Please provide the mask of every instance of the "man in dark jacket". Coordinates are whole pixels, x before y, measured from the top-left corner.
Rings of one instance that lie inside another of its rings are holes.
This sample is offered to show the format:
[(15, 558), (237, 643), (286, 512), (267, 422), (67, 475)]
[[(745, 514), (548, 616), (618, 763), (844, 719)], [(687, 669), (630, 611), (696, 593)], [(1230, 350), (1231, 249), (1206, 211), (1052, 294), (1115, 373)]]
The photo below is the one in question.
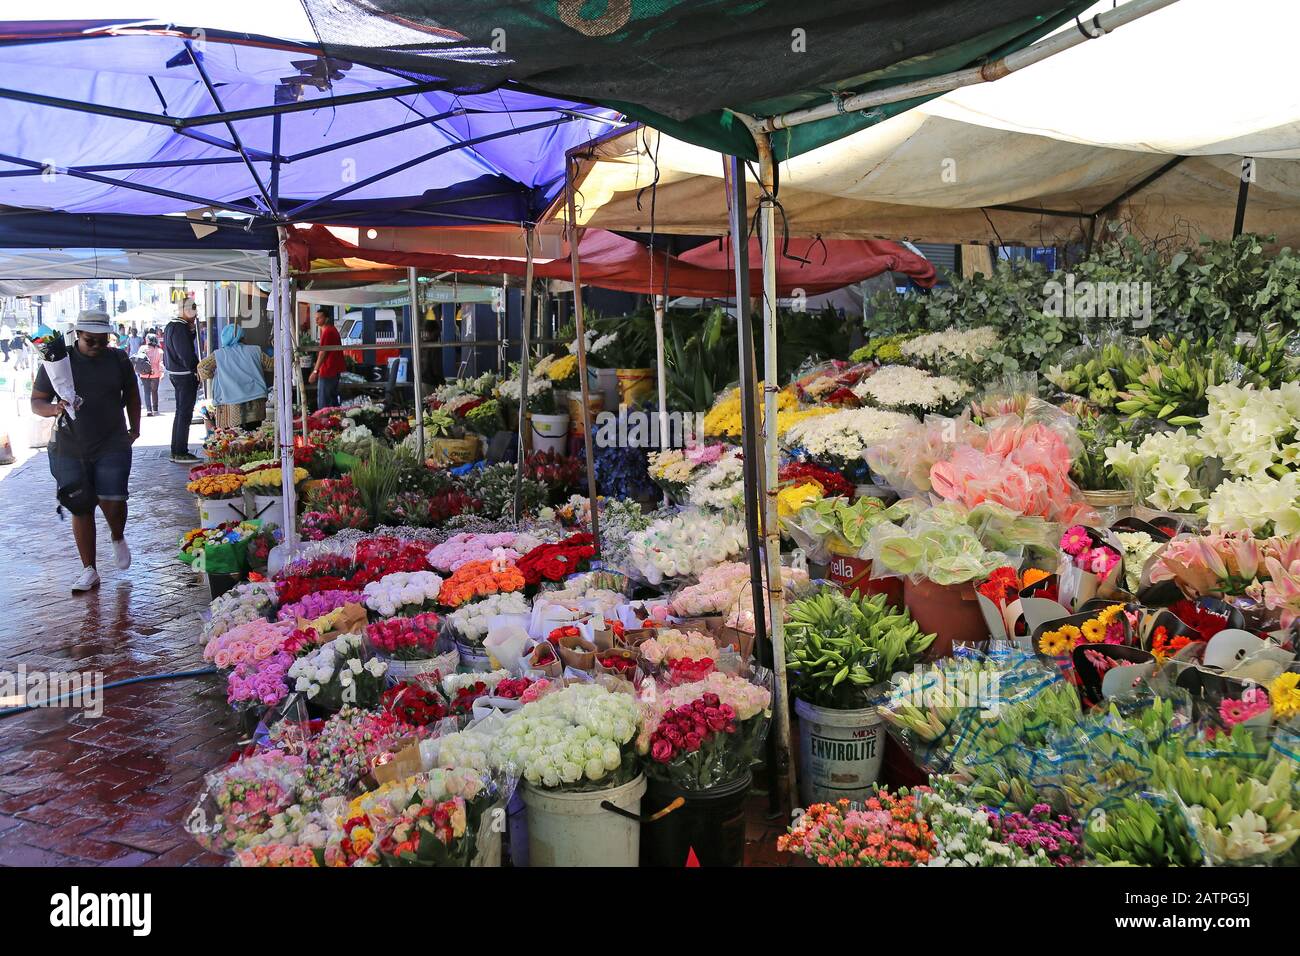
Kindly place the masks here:
[(171, 442), (171, 462), (193, 465), (201, 460), (188, 451), (188, 439), (196, 401), (198, 380), (197, 373), (198, 360), (195, 333), (197, 307), (194, 299), (186, 298), (181, 304), (179, 317), (169, 321), (164, 332), (164, 367), (174, 388), (176, 405)]

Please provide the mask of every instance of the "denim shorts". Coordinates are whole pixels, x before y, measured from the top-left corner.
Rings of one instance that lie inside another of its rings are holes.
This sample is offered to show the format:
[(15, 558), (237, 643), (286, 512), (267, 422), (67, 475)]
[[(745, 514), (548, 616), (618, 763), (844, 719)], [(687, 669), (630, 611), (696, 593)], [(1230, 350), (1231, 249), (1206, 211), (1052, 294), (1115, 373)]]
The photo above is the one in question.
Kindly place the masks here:
[[(132, 450), (128, 448), (104, 453), (95, 458), (84, 460), (85, 473), (98, 498), (111, 501), (125, 501), (128, 497), (128, 485), (132, 462)], [(58, 486), (70, 484), (81, 477), (82, 459), (49, 453), (50, 470)]]

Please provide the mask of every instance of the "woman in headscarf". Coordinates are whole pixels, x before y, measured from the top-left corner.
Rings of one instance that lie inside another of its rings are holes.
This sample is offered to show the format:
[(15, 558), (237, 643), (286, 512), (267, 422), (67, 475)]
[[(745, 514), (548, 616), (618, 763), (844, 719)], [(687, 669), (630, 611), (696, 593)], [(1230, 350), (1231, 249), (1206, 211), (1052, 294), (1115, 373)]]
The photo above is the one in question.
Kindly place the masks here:
[(216, 409), (217, 426), (254, 428), (265, 419), (267, 395), (269, 391), (265, 375), (274, 371), (273, 359), (264, 353), (260, 347), (242, 342), (243, 331), (238, 325), (232, 324), (221, 329), (219, 348), (198, 364), (199, 379), (212, 382), (212, 396)]

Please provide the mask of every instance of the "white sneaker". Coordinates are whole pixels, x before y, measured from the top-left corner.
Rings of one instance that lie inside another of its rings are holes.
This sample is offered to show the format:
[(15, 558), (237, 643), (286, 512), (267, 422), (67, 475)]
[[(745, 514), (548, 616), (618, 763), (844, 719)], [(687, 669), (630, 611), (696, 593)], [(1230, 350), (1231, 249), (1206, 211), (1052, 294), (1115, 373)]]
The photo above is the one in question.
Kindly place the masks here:
[(132, 557), (129, 547), (124, 538), (111, 541), (113, 547), (117, 568), (124, 570), (129, 569), (131, 565)]
[(71, 589), (73, 593), (79, 593), (89, 591), (98, 587), (100, 583), (100, 579), (95, 568), (86, 566), (74, 581)]

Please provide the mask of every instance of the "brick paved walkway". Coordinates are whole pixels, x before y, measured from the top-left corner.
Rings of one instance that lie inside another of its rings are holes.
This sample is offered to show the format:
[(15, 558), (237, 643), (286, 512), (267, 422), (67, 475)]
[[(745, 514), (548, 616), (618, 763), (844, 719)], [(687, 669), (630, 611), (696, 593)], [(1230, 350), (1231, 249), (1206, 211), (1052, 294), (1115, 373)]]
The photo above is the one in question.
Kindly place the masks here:
[[(206, 772), (226, 759), (236, 741), (220, 685), (213, 676), (131, 686), (105, 691), (102, 716), (98, 720), (68, 709), (40, 709), (0, 720), (0, 865), (139, 864), (168, 865), (221, 862), (201, 851), (181, 828)], [(0, 481), (0, 578), (0, 670), (101, 671), (106, 682), (203, 666), (198, 646), (199, 611), (208, 604), (207, 588), (174, 556), (174, 541), (195, 523), (194, 501), (184, 490), (185, 469), (166, 459), (170, 416), (145, 420), (145, 447), (136, 446), (126, 537), (134, 554), (133, 568), (123, 573), (112, 566), (107, 529), (99, 515), (101, 588), (86, 595), (71, 596), (67, 586), (79, 568), (69, 526), (55, 515), (54, 486), (43, 451)]]

